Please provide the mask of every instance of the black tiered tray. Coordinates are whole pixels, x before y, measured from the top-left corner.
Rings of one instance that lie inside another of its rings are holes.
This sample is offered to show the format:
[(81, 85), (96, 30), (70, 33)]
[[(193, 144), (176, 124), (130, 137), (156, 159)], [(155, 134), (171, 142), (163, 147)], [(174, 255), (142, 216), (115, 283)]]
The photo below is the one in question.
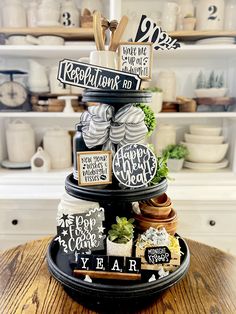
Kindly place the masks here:
[(124, 284), (111, 281), (103, 283), (95, 281), (91, 283), (79, 279), (72, 276), (72, 271), (68, 257), (59, 250), (59, 244), (53, 240), (49, 246), (47, 254), (47, 260), (49, 271), (56, 280), (61, 283), (67, 293), (75, 300), (88, 308), (109, 313), (115, 313), (119, 310), (121, 313), (133, 311), (148, 306), (149, 303), (153, 301), (165, 290), (169, 288), (181, 280), (186, 274), (188, 270), (190, 262), (190, 255), (188, 247), (185, 241), (180, 238), (181, 251), (183, 254), (181, 258), (181, 265), (177, 270), (165, 277), (149, 283), (148, 280), (153, 273), (149, 271), (144, 271), (143, 279), (140, 283), (126, 282)]

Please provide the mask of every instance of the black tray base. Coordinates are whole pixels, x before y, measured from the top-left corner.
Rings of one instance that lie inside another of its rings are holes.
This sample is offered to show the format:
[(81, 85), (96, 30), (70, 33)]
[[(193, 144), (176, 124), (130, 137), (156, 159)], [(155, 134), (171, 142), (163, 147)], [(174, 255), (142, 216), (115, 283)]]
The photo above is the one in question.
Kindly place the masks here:
[[(133, 283), (117, 283), (117, 281), (108, 281), (101, 283), (101, 280), (93, 281), (93, 283), (84, 282), (83, 280), (73, 277), (68, 255), (62, 254), (58, 243), (53, 240), (48, 247), (47, 258), (48, 267), (51, 274), (58, 282), (60, 282), (65, 290), (74, 300), (88, 308), (105, 313), (130, 313), (147, 306), (156, 299), (159, 295), (182, 279), (187, 273), (190, 263), (190, 255), (188, 247), (185, 241), (179, 238), (182, 253), (181, 264), (178, 269), (166, 277), (150, 283), (146, 282)], [(153, 271), (142, 271), (142, 279), (146, 280), (152, 276)]]

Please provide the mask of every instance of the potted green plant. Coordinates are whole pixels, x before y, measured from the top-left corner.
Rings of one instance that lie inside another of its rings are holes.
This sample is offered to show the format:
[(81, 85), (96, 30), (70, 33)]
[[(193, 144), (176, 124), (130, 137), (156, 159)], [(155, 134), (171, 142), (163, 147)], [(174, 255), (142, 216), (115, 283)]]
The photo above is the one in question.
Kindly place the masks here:
[(168, 158), (167, 165), (170, 171), (177, 172), (181, 170), (183, 166), (184, 160), (187, 156), (188, 155), (188, 151), (187, 147), (181, 144), (178, 144), (174, 145), (168, 145), (163, 151), (163, 153), (162, 153), (165, 158)]
[(133, 226), (134, 219), (129, 219), (129, 220), (125, 217), (118, 217), (117, 215), (116, 220), (116, 224), (113, 224), (108, 232), (107, 243), (107, 255), (109, 256), (113, 255), (114, 256), (132, 256), (133, 235), (134, 233), (134, 224)]
[(195, 27), (196, 23), (196, 19), (193, 15), (189, 14), (188, 14), (184, 17), (183, 22), (183, 29), (189, 31), (193, 31)]
[(161, 88), (157, 87), (150, 87), (146, 89), (146, 90), (152, 93), (152, 102), (148, 104), (155, 114), (156, 114), (162, 111), (163, 96), (163, 92)]

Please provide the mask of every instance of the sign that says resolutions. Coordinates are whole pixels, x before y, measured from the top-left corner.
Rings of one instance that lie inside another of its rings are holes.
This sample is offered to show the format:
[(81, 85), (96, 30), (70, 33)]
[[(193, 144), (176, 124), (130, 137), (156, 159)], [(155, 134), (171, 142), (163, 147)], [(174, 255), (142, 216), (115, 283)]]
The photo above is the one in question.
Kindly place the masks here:
[(113, 172), (119, 182), (128, 187), (134, 187), (138, 188), (146, 185), (152, 180), (155, 175), (157, 166), (156, 158), (154, 154), (150, 149), (143, 145), (139, 144), (127, 144), (119, 149), (115, 155), (113, 161)]
[(139, 90), (141, 82), (141, 78), (137, 75), (126, 73), (121, 71), (113, 70), (109, 68), (102, 67), (80, 62), (65, 59), (65, 60), (60, 61), (59, 66), (58, 76), (58, 80), (62, 83), (85, 88), (98, 89), (123, 90)]

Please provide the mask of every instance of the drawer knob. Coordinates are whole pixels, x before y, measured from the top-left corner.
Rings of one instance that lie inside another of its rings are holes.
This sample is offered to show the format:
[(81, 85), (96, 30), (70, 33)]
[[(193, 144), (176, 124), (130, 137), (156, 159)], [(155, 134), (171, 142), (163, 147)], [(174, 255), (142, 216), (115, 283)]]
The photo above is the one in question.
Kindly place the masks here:
[(12, 225), (17, 225), (18, 224), (18, 220), (17, 219), (13, 219), (12, 221)]
[(216, 225), (216, 221), (214, 220), (210, 220), (209, 222), (210, 226), (215, 226)]

